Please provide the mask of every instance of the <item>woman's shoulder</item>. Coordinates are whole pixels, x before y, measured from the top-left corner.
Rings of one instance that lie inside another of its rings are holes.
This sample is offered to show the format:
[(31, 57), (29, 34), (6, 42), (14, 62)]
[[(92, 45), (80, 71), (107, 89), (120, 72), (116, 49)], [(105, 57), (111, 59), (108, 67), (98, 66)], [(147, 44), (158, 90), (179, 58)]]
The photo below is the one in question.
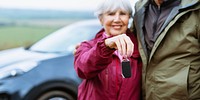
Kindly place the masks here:
[(100, 40), (103, 36), (104, 29), (101, 29), (100, 31), (96, 33), (95, 37), (90, 40), (86, 41), (83, 41), (82, 44), (85, 44), (93, 46), (95, 43), (96, 45), (96, 42)]

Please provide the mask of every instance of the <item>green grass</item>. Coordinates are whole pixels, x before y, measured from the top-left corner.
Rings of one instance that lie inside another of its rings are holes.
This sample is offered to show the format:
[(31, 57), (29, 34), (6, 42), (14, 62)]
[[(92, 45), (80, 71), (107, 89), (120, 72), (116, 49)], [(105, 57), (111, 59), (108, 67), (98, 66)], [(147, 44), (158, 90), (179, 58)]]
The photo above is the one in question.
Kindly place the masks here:
[(11, 19), (1, 18), (0, 16), (0, 50), (1, 50), (18, 47), (22, 46), (24, 47), (29, 46), (34, 43), (51, 33), (64, 26), (80, 20), (84, 20), (82, 18), (76, 19)]
[(61, 27), (59, 26), (50, 26), (52, 27), (46, 26), (0, 26), (0, 50), (12, 48), (23, 46), (28, 46), (34, 43), (47, 35), (52, 32), (58, 29), (59, 28)]

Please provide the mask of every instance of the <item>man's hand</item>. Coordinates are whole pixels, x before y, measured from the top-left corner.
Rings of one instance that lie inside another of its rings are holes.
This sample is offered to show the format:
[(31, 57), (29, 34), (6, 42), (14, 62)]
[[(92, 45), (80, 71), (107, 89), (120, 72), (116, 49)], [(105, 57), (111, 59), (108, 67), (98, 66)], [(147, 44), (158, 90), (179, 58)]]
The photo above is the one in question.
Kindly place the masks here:
[(75, 47), (74, 52), (73, 50), (73, 54), (74, 56), (76, 52), (80, 45), (80, 43), (78, 43)]
[(131, 56), (134, 51), (134, 45), (129, 37), (125, 34), (123, 34), (109, 38), (105, 40), (105, 45), (110, 48), (114, 48), (118, 50), (118, 51), (121, 55), (121, 56), (126, 58)]

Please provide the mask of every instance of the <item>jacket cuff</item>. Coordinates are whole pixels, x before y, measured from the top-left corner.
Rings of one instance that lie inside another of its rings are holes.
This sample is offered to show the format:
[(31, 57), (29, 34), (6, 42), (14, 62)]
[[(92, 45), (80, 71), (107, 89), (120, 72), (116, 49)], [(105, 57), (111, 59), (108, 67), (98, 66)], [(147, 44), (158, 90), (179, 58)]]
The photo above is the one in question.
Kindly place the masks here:
[(103, 39), (97, 43), (97, 47), (100, 48), (98, 50), (100, 51), (98, 51), (100, 56), (105, 58), (108, 57), (112, 56), (116, 49), (112, 49), (106, 46), (105, 43), (105, 39)]

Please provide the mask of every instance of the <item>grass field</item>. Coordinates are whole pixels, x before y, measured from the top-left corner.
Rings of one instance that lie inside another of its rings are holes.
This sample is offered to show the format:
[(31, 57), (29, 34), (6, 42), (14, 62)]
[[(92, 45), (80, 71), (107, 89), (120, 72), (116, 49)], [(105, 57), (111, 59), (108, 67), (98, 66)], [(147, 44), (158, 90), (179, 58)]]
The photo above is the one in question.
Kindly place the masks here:
[(0, 50), (2, 50), (16, 47), (23, 46), (28, 46), (34, 43), (50, 33), (56, 30), (61, 27), (52, 26), (50, 27), (44, 26), (0, 26)]
[(0, 50), (1, 50), (18, 47), (23, 46), (28, 46), (34, 43), (44, 37), (50, 33), (51, 33), (62, 27), (81, 20), (85, 20), (83, 18), (79, 18), (61, 19), (53, 19), (49, 18), (45, 19), (40, 18), (36, 19), (28, 18), (30, 19), (13, 19), (1, 18), (0, 16)]
[(0, 9), (0, 50), (1, 50), (22, 46), (28, 46), (34, 43), (50, 33), (62, 27), (63, 26), (68, 25), (74, 22), (81, 20), (94, 18), (93, 13), (91, 12), (85, 11), (79, 10), (81, 11), (69, 11), (49, 10), (41, 10), (21, 9)]

